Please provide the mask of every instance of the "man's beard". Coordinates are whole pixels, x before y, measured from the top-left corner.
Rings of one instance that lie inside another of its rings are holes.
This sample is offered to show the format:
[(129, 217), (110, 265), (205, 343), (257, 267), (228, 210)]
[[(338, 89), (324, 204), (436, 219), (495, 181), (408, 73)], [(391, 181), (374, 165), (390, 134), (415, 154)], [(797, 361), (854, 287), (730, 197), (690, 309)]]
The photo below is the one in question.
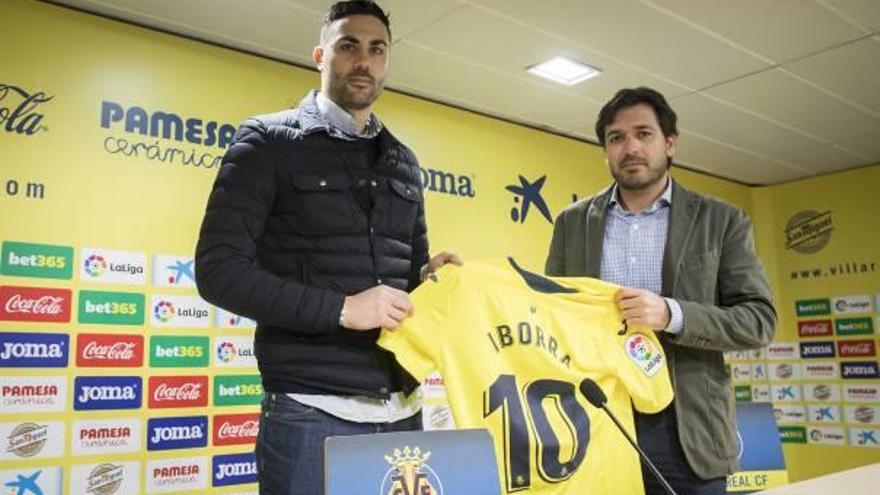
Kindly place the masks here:
[[(377, 81), (372, 76), (362, 73), (351, 73), (345, 76), (341, 76), (337, 77), (335, 83), (330, 86), (331, 94), (329, 95), (332, 100), (344, 109), (349, 110), (362, 110), (368, 108), (378, 99), (384, 85), (384, 79)], [(366, 92), (349, 87), (348, 80), (351, 77), (369, 77), (373, 82), (371, 88)]]
[[(621, 167), (611, 167), (612, 175), (620, 188), (627, 190), (638, 191), (643, 190), (657, 183), (664, 178), (666, 167), (649, 167), (646, 174), (630, 174), (619, 168)], [(627, 163), (625, 159), (623, 163)], [(644, 160), (642, 163), (646, 163)]]

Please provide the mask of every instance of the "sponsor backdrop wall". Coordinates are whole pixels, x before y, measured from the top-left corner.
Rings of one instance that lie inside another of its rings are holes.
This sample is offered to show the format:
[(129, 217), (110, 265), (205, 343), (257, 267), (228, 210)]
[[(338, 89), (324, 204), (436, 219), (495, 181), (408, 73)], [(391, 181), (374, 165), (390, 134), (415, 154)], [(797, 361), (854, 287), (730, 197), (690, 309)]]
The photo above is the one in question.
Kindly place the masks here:
[[(0, 5), (0, 29), (10, 38), (27, 42), (0, 44), (0, 197), (2, 254), (0, 294), (0, 481), (18, 486), (36, 485), (45, 493), (120, 495), (135, 493), (253, 493), (255, 473), (252, 451), (262, 393), (252, 354), (252, 322), (210, 306), (199, 299), (193, 284), (192, 254), (204, 204), (221, 157), (238, 122), (251, 115), (293, 106), (319, 80), (314, 72), (28, 0), (9, 0)], [(526, 268), (541, 271), (555, 215), (575, 198), (595, 192), (610, 181), (600, 148), (389, 92), (381, 98), (377, 111), (393, 132), (415, 150), (422, 164), (433, 250), (455, 249), (470, 259), (510, 254)], [(763, 216), (785, 198), (722, 181), (676, 169), (676, 176), (690, 187), (722, 197), (753, 212), (753, 199)], [(871, 288), (829, 290), (826, 281), (798, 283), (806, 295), (790, 293), (793, 299), (877, 293), (876, 277)], [(781, 274), (787, 250), (759, 236), (761, 252), (773, 254), (770, 271)], [(853, 243), (842, 230), (844, 219), (835, 215), (832, 242)], [(782, 224), (801, 207), (779, 205)], [(865, 461), (865, 450), (839, 446)], [(808, 453), (798, 454), (797, 461), (814, 462)], [(791, 310), (786, 325), (794, 325), (793, 301)], [(793, 206), (801, 193), (788, 193)], [(770, 219), (762, 231), (775, 232)]]
[(753, 190), (756, 235), (774, 287), (780, 319), (775, 343), (763, 353), (732, 356), (730, 363), (736, 397), (743, 401), (772, 400), (781, 434), (791, 479), (802, 479), (880, 461), (880, 381), (878, 377), (878, 335), (880, 322), (880, 242), (875, 209), (871, 201), (880, 186), (880, 165), (823, 177)]

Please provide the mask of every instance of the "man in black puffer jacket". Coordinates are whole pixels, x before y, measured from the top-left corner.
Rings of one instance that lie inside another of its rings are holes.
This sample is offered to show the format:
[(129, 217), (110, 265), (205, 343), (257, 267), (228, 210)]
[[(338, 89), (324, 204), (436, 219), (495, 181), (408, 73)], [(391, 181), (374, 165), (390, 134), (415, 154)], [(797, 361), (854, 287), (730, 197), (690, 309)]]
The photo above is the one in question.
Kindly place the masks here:
[(260, 494), (323, 494), (323, 439), (328, 436), (421, 428), (420, 402), (415, 382), (397, 363), (392, 354), (375, 345), (380, 327), (395, 328), (412, 310), (407, 292), (416, 287), (426, 273), (448, 262), (461, 263), (456, 254), (442, 253), (429, 260), (421, 176), (416, 158), (370, 111), (380, 93), (389, 61), (390, 31), (387, 15), (372, 2), (359, 0), (336, 3), (327, 14), (313, 58), (321, 74), (322, 92), (310, 92), (295, 109), (249, 119), (242, 125), (226, 155), (209, 198), (196, 252), (196, 276), (200, 295), (213, 304), (257, 321), (255, 350), (265, 392), (256, 449)]

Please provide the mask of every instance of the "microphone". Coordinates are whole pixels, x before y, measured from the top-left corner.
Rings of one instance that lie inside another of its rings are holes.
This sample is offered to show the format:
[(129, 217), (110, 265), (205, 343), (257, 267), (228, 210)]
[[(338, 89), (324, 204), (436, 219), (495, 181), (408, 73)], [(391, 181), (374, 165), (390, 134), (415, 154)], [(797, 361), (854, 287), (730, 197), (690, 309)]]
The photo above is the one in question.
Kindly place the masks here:
[(579, 390), (591, 405), (597, 408), (603, 409), (624, 436), (638, 453), (643, 462), (647, 465), (655, 477), (660, 483), (669, 495), (677, 495), (673, 489), (655, 466), (627, 432), (612, 412), (606, 407), (607, 397), (594, 380), (586, 378), (580, 383)]

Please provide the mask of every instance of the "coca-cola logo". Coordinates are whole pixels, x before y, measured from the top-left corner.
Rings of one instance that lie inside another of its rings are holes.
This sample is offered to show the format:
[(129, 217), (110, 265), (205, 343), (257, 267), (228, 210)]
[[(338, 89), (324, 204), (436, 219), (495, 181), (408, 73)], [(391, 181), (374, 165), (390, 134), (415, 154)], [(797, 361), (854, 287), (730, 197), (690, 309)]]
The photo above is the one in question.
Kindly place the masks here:
[(22, 313), (40, 315), (56, 315), (61, 313), (63, 309), (62, 305), (64, 301), (63, 297), (44, 296), (34, 299), (28, 299), (16, 294), (7, 300), (5, 307), (6, 313)]
[(827, 336), (832, 335), (832, 326), (830, 320), (812, 320), (806, 321), (798, 322), (798, 332), (801, 337), (822, 336)]
[(858, 340), (860, 341), (838, 342), (839, 353), (840, 357), (869, 356), (874, 356), (876, 353), (876, 348), (873, 340)]
[(180, 386), (175, 387), (162, 383), (154, 390), (153, 399), (158, 402), (165, 401), (187, 401), (198, 400), (201, 394), (201, 385), (196, 383), (186, 383)]
[(45, 115), (37, 111), (41, 105), (48, 102), (54, 98), (41, 91), (31, 93), (24, 89), (10, 84), (0, 83), (0, 124), (5, 132), (27, 135), (33, 135), (48, 129), (43, 123)]
[(223, 423), (220, 428), (218, 433), (220, 438), (223, 439), (233, 437), (256, 437), (259, 430), (259, 422), (251, 420), (241, 424)]
[(1, 286), (0, 292), (0, 320), (60, 322), (67, 322), (70, 318), (70, 309), (71, 291), (67, 289), (58, 289), (27, 287)]
[(77, 366), (86, 367), (140, 367), (143, 362), (143, 335), (93, 334), (79, 334), (77, 344)]
[(252, 444), (256, 441), (260, 425), (259, 414), (255, 413), (245, 413), (243, 414), (237, 414), (219, 415), (215, 416), (213, 424), (213, 441), (214, 445), (229, 445)]
[(101, 345), (94, 341), (88, 343), (84, 349), (83, 353), (83, 357), (87, 359), (108, 360), (123, 360), (130, 359), (134, 354), (135, 344), (128, 342), (119, 342), (109, 345)]
[(150, 377), (150, 392), (149, 407), (156, 408), (191, 407), (207, 406), (207, 391), (208, 385), (206, 376), (179, 376), (175, 377)]

